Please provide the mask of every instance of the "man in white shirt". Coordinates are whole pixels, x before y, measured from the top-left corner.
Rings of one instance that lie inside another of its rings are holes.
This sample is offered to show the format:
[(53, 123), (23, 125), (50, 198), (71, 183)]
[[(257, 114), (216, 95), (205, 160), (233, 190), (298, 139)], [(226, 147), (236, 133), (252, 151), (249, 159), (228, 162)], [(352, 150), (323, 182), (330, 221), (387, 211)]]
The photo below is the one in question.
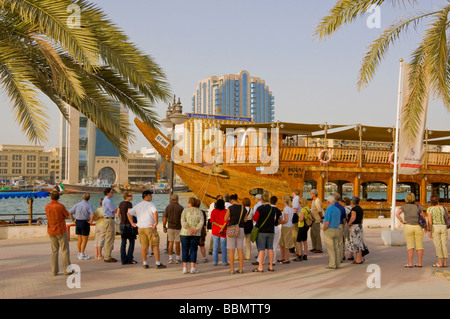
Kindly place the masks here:
[[(133, 227), (138, 227), (139, 238), (141, 245), (141, 253), (144, 269), (148, 269), (149, 267), (146, 259), (148, 247), (152, 245), (153, 252), (155, 257), (156, 267), (159, 270), (167, 267), (160, 262), (159, 243), (159, 235), (157, 230), (158, 220), (158, 213), (154, 204), (151, 202), (152, 198), (152, 193), (149, 189), (142, 193), (142, 201), (127, 212), (128, 218)], [(137, 223), (133, 223), (133, 216), (137, 217)]]

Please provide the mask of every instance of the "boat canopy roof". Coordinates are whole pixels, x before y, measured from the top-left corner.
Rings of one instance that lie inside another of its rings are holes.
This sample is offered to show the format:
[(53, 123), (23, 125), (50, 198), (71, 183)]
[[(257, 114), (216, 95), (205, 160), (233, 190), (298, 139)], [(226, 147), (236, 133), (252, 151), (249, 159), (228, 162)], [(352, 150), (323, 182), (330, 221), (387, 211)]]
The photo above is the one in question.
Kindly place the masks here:
[(39, 192), (8, 192), (0, 193), (0, 199), (19, 198), (44, 198), (49, 196), (49, 192), (45, 191), (41, 191)]
[[(265, 128), (270, 132), (271, 128), (278, 127), (280, 134), (288, 136), (298, 135), (313, 138), (325, 138), (325, 133), (327, 139), (348, 140), (360, 140), (360, 130), (363, 141), (372, 141), (392, 143), (395, 137), (395, 127), (384, 127), (370, 126), (359, 124), (336, 125), (324, 124), (309, 124), (282, 122), (278, 121), (273, 123), (257, 123), (221, 124), (220, 129), (225, 132), (229, 129), (245, 128), (243, 129), (253, 128), (258, 129)], [(428, 144), (433, 145), (450, 145), (450, 131), (436, 131), (426, 130), (424, 140), (428, 139)]]

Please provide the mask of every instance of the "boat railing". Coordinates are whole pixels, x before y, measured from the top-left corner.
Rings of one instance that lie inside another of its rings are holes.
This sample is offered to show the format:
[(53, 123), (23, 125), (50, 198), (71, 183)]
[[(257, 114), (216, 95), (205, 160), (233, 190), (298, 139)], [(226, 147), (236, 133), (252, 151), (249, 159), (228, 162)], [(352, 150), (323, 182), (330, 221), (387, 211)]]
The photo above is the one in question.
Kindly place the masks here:
[(29, 218), (29, 213), (13, 213), (11, 214), (0, 214), (0, 226), (7, 226), (30, 225), (41, 225), (46, 222), (47, 218), (45, 213), (33, 213), (31, 221)]
[[(393, 149), (365, 149), (338, 147), (326, 148), (331, 154), (331, 162), (338, 163), (353, 163), (360, 166), (364, 164), (383, 164), (390, 167), (393, 157)], [(240, 147), (225, 147), (222, 154), (224, 162), (229, 164), (252, 163), (267, 163), (273, 155), (271, 146), (256, 147), (256, 146)], [(320, 162), (319, 156), (321, 152), (325, 148), (317, 147), (283, 146), (279, 148), (279, 162)], [(426, 152), (425, 168), (427, 165), (438, 166), (446, 166), (450, 165), (450, 153), (442, 152)], [(327, 159), (325, 155), (322, 155), (322, 159)]]

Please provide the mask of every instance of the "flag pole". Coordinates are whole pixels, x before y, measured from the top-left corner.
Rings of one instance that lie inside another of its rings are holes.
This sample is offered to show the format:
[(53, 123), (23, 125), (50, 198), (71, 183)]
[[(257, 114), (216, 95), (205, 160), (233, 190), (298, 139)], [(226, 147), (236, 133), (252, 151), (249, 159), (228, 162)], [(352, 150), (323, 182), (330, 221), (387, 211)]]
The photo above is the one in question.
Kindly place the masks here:
[(391, 230), (395, 230), (395, 224), (396, 202), (397, 179), (398, 171), (398, 160), (399, 138), (400, 116), (400, 112), (402, 101), (402, 93), (403, 71), (403, 59), (400, 59), (399, 83), (398, 88), (397, 114), (396, 123), (395, 145), (394, 156), (394, 164), (393, 181), (392, 194), (391, 217)]

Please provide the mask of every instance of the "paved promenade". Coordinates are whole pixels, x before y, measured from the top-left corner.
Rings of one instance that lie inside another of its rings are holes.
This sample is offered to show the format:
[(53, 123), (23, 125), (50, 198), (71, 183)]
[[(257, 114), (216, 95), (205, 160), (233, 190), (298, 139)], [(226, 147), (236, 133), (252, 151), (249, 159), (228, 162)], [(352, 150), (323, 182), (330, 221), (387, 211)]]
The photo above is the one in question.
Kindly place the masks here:
[[(117, 299), (235, 299), (294, 299), (309, 298), (350, 299), (354, 298), (371, 299), (386, 298), (409, 299), (446, 299), (450, 297), (450, 281), (445, 277), (438, 277), (435, 273), (442, 276), (444, 268), (435, 268), (431, 266), (435, 261), (433, 244), (427, 235), (424, 241), (425, 251), (423, 268), (408, 269), (403, 267), (406, 262), (406, 247), (386, 247), (381, 242), (381, 229), (364, 229), (370, 252), (363, 265), (353, 265), (348, 261), (343, 263), (340, 270), (327, 270), (328, 254), (309, 254), (308, 261), (277, 264), (274, 272), (252, 273), (253, 265), (246, 260), (244, 267), (244, 274), (229, 275), (229, 267), (212, 265), (211, 260), (212, 256), (208, 256), (210, 262), (198, 264), (199, 274), (182, 274), (182, 264), (167, 264), (168, 255), (161, 252), (162, 262), (167, 265), (167, 269), (155, 269), (154, 258), (149, 258), (151, 269), (143, 269), (140, 256), (140, 243), (136, 243), (135, 258), (140, 263), (136, 265), (123, 265), (119, 263), (106, 263), (102, 260), (91, 260), (81, 261), (76, 258), (76, 239), (70, 240), (71, 262), (80, 266), (80, 288), (69, 288), (66, 281), (68, 277), (61, 275), (54, 277), (50, 275), (50, 244), (48, 238), (20, 239), (0, 240), (0, 299), (34, 299), (38, 298), (51, 299)], [(367, 268), (372, 265), (379, 266), (380, 288), (368, 288), (367, 280), (376, 274)], [(119, 260), (120, 236), (117, 236), (113, 256)], [(94, 242), (90, 239), (86, 253), (93, 256)], [(164, 248), (166, 237), (162, 234), (161, 248)], [(253, 244), (252, 256), (256, 256), (256, 249)]]

